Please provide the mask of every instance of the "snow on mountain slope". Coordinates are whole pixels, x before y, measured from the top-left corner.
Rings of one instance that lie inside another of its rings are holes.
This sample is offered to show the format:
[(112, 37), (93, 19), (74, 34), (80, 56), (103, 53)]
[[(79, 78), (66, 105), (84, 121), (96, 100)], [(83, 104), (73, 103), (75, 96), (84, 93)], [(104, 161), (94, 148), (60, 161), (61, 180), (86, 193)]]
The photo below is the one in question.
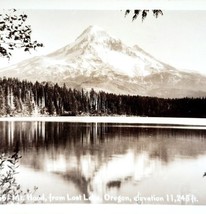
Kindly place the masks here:
[(78, 37), (74, 43), (47, 56), (51, 59), (55, 61), (63, 58), (65, 62), (67, 62), (69, 67), (75, 69), (81, 68), (81, 75), (86, 70), (85, 74), (91, 74), (91, 71), (96, 68), (101, 69), (100, 73), (104, 72), (105, 66), (110, 68), (110, 70), (115, 70), (115, 72), (121, 75), (125, 75), (130, 77), (134, 77), (138, 75), (144, 76), (149, 74), (154, 71), (159, 71), (165, 68), (165, 65), (164, 65), (153, 58), (144, 53), (139, 51), (137, 47), (133, 48), (128, 47), (121, 42), (121, 40), (112, 37), (108, 35), (105, 31), (98, 27), (94, 26), (90, 26)]
[(182, 72), (167, 64), (160, 62), (136, 45), (133, 47), (129, 47), (123, 44), (121, 40), (112, 37), (101, 28), (94, 26), (89, 26), (74, 42), (46, 56), (35, 57), (7, 68), (0, 71), (0, 76), (17, 77), (20, 79), (26, 79), (32, 81), (46, 81), (57, 82), (60, 84), (65, 83), (70, 87), (90, 89), (93, 88), (119, 94), (136, 94), (149, 96), (170, 97), (197, 96), (204, 94), (206, 95), (206, 87), (205, 85), (206, 77), (192, 73)]

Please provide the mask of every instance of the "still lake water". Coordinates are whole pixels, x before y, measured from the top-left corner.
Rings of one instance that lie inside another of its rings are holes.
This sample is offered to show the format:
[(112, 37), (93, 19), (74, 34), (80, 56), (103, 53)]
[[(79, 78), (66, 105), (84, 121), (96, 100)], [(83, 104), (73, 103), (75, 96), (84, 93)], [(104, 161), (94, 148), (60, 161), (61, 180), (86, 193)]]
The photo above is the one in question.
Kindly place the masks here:
[(18, 146), (21, 156), (19, 172), (17, 179), (23, 189), (38, 187), (36, 194), (41, 197), (40, 203), (124, 203), (159, 204), (206, 204), (206, 178), (202, 177), (206, 169), (206, 130), (168, 128), (142, 127), (135, 125), (96, 123), (43, 122), (0, 122), (0, 152), (9, 153)]

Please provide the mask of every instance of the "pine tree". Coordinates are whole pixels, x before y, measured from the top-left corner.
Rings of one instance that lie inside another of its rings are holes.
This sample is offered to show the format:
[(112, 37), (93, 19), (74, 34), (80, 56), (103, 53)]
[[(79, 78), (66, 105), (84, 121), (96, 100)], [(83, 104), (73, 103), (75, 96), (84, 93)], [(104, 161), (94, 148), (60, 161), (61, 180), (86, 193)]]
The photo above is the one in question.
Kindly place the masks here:
[(6, 115), (6, 108), (5, 101), (6, 103), (5, 98), (5, 93), (4, 89), (0, 84), (0, 115), (2, 116)]

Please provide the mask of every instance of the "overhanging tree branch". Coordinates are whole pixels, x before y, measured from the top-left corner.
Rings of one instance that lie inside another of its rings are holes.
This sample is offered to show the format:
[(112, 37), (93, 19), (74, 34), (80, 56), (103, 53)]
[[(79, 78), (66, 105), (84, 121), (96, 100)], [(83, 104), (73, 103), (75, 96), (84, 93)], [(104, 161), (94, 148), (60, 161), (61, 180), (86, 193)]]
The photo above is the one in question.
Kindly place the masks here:
[[(133, 14), (132, 19), (133, 22), (136, 18), (137, 20), (137, 18), (140, 14), (143, 22), (144, 20), (147, 16), (150, 11), (151, 10), (132, 10), (132, 14)], [(154, 15), (157, 19), (159, 15), (163, 15), (163, 14), (162, 10), (152, 10), (153, 15)], [(131, 11), (131, 10), (126, 10), (125, 13), (125, 18)]]
[(0, 57), (7, 57), (9, 60), (12, 55), (12, 51), (15, 49), (22, 49), (26, 52), (32, 50), (30, 49), (35, 49), (38, 47), (43, 47), (43, 44), (36, 41), (32, 41), (31, 36), (32, 30), (30, 25), (26, 25), (26, 21), (28, 17), (27, 15), (23, 13), (19, 13), (17, 10), (13, 9), (11, 10), (7, 10), (0, 14)]

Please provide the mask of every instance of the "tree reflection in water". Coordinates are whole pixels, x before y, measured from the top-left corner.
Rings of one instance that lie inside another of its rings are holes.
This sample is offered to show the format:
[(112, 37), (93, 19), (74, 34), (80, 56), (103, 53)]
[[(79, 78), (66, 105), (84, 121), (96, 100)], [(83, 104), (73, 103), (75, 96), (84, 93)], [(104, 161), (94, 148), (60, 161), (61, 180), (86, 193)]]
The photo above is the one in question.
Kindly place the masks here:
[[(94, 123), (75, 123), (53, 122), (0, 122), (0, 134), (1, 152), (8, 153), (18, 146), (23, 157), (21, 161), (22, 165), (29, 168), (57, 175), (63, 179), (72, 182), (79, 191), (89, 197), (91, 194), (99, 196), (103, 200), (105, 192), (113, 195), (123, 193), (133, 195), (137, 192), (140, 183), (166, 170), (168, 166), (172, 164), (177, 160), (194, 160), (206, 153), (206, 143), (205, 145), (206, 134), (204, 130), (172, 129), (163, 129), (152, 127), (143, 128), (133, 125)], [(128, 192), (124, 189), (128, 186)]]

